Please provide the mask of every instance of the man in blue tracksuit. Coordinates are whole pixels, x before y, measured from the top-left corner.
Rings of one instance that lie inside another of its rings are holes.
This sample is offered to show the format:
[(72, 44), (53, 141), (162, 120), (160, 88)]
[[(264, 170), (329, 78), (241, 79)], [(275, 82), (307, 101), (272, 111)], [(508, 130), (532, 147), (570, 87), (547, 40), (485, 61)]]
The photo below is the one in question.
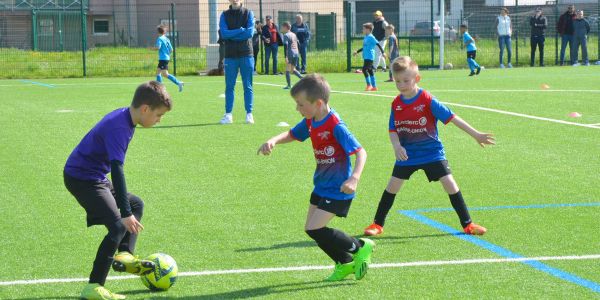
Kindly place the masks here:
[(226, 87), (225, 95), (226, 101), (225, 114), (220, 123), (223, 124), (229, 124), (233, 123), (232, 113), (234, 100), (234, 92), (238, 71), (241, 73), (243, 88), (244, 86), (244, 98), (246, 113), (246, 123), (250, 124), (254, 123), (252, 112), (253, 100), (253, 86), (252, 88), (254, 63), (252, 37), (255, 31), (254, 25), (255, 21), (253, 12), (243, 7), (242, 6), (242, 0), (229, 0), (230, 4), (229, 9), (225, 11), (221, 14), (219, 25), (219, 31), (225, 47), (225, 58), (224, 63)]
[(301, 69), (299, 63), (298, 61), (295, 68), (303, 74), (307, 73), (306, 72), (306, 56), (308, 44), (311, 35), (309, 29), (308, 24), (304, 23), (302, 15), (298, 14), (296, 17), (296, 23), (292, 24), (291, 31), (297, 36), (300, 56), (301, 60)]

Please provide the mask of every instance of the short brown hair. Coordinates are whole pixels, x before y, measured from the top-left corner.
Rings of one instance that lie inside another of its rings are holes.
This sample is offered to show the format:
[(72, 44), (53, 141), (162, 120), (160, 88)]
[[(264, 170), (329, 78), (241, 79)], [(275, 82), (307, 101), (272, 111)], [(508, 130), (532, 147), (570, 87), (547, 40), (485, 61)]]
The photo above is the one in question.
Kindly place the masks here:
[(287, 21), (283, 23), (282, 26), (283, 27), (287, 27), (285, 28), (291, 29), (291, 25), (289, 21), (288, 23)]
[(160, 25), (158, 25), (157, 28), (157, 32), (161, 34), (164, 34), (167, 30), (167, 26), (166, 26), (162, 24)]
[(372, 22), (371, 24), (370, 22), (368, 23), (364, 23), (363, 26), (362, 24), (363, 28), (370, 29), (368, 30), (373, 31), (374, 26)]
[(142, 105), (147, 105), (153, 110), (163, 106), (170, 110), (171, 110), (172, 106), (172, 101), (170, 96), (166, 90), (165, 86), (161, 83), (157, 81), (148, 81), (138, 86), (136, 90), (131, 104), (134, 108), (138, 108)]
[(395, 74), (404, 72), (408, 70), (416, 72), (416, 74), (419, 74), (419, 68), (417, 63), (408, 56), (400, 56), (393, 61), (391, 67), (393, 73)]
[(311, 74), (304, 77), (293, 86), (290, 92), (291, 96), (295, 98), (298, 94), (303, 93), (305, 94), (306, 98), (310, 103), (314, 103), (318, 100), (322, 100), (323, 102), (328, 103), (331, 90), (330, 86), (323, 76), (316, 74)]
[(502, 10), (501, 11), (505, 12), (508, 16), (509, 12), (508, 8), (504, 7), (500, 9)]

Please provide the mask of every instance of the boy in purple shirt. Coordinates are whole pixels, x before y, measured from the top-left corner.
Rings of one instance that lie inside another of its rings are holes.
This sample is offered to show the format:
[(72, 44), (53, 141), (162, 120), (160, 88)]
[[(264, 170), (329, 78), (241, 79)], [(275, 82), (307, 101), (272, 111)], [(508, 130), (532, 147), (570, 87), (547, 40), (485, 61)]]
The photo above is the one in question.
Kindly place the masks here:
[[(137, 124), (150, 128), (157, 123), (165, 113), (171, 110), (172, 101), (164, 86), (155, 80), (140, 85), (136, 90), (131, 106), (118, 109), (108, 114), (89, 131), (69, 156), (64, 169), (64, 182), (66, 187), (86, 211), (88, 227), (94, 225), (104, 225), (108, 231), (98, 249), (88, 284), (82, 292), (81, 299), (122, 299), (126, 297), (108, 291), (104, 286), (111, 264), (115, 271), (125, 272), (141, 275), (152, 271), (155, 266), (153, 262), (140, 260), (133, 255), (138, 233), (144, 228), (140, 222), (143, 212), (143, 201), (138, 197), (127, 192), (123, 170), (126, 152), (135, 130)], [(110, 171), (112, 182), (105, 177)], [(118, 249), (117, 255), (113, 256)]]

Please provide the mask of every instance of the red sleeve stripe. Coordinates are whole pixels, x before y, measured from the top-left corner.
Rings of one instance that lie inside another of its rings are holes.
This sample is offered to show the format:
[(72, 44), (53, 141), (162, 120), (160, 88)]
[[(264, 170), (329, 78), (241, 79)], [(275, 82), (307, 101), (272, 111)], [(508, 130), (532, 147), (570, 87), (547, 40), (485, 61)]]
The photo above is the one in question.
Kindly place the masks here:
[(361, 148), (363, 147), (359, 148), (348, 154), (348, 156), (351, 156), (362, 150), (364, 148)]
[(454, 114), (453, 113), (449, 119), (444, 122), (445, 125), (449, 123), (452, 119), (454, 119), (456, 115)]

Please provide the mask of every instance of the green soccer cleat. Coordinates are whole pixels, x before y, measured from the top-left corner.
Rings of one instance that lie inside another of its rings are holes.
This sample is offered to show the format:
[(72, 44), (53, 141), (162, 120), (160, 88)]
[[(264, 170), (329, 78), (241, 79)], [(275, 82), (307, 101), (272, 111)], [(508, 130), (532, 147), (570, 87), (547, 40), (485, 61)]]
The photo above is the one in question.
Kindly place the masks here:
[(80, 296), (81, 299), (92, 300), (121, 300), (126, 299), (126, 296), (114, 293), (111, 292), (104, 287), (96, 283), (88, 283), (85, 287)]
[(336, 264), (334, 270), (334, 271), (330, 276), (325, 279), (327, 281), (340, 281), (344, 279), (349, 275), (353, 274), (354, 272), (354, 262), (350, 262), (345, 264), (337, 263)]
[(147, 260), (141, 260), (137, 257), (126, 251), (122, 251), (117, 253), (114, 257), (114, 261), (112, 265), (113, 270), (120, 272), (125, 272), (137, 275), (144, 275), (153, 272), (156, 266), (154, 262)]
[(360, 281), (366, 274), (368, 270), (368, 266), (371, 262), (371, 257), (375, 243), (371, 240), (366, 238), (362, 238), (359, 240), (363, 241), (364, 245), (358, 250), (358, 252), (353, 255), (355, 269), (354, 267), (355, 278)]

